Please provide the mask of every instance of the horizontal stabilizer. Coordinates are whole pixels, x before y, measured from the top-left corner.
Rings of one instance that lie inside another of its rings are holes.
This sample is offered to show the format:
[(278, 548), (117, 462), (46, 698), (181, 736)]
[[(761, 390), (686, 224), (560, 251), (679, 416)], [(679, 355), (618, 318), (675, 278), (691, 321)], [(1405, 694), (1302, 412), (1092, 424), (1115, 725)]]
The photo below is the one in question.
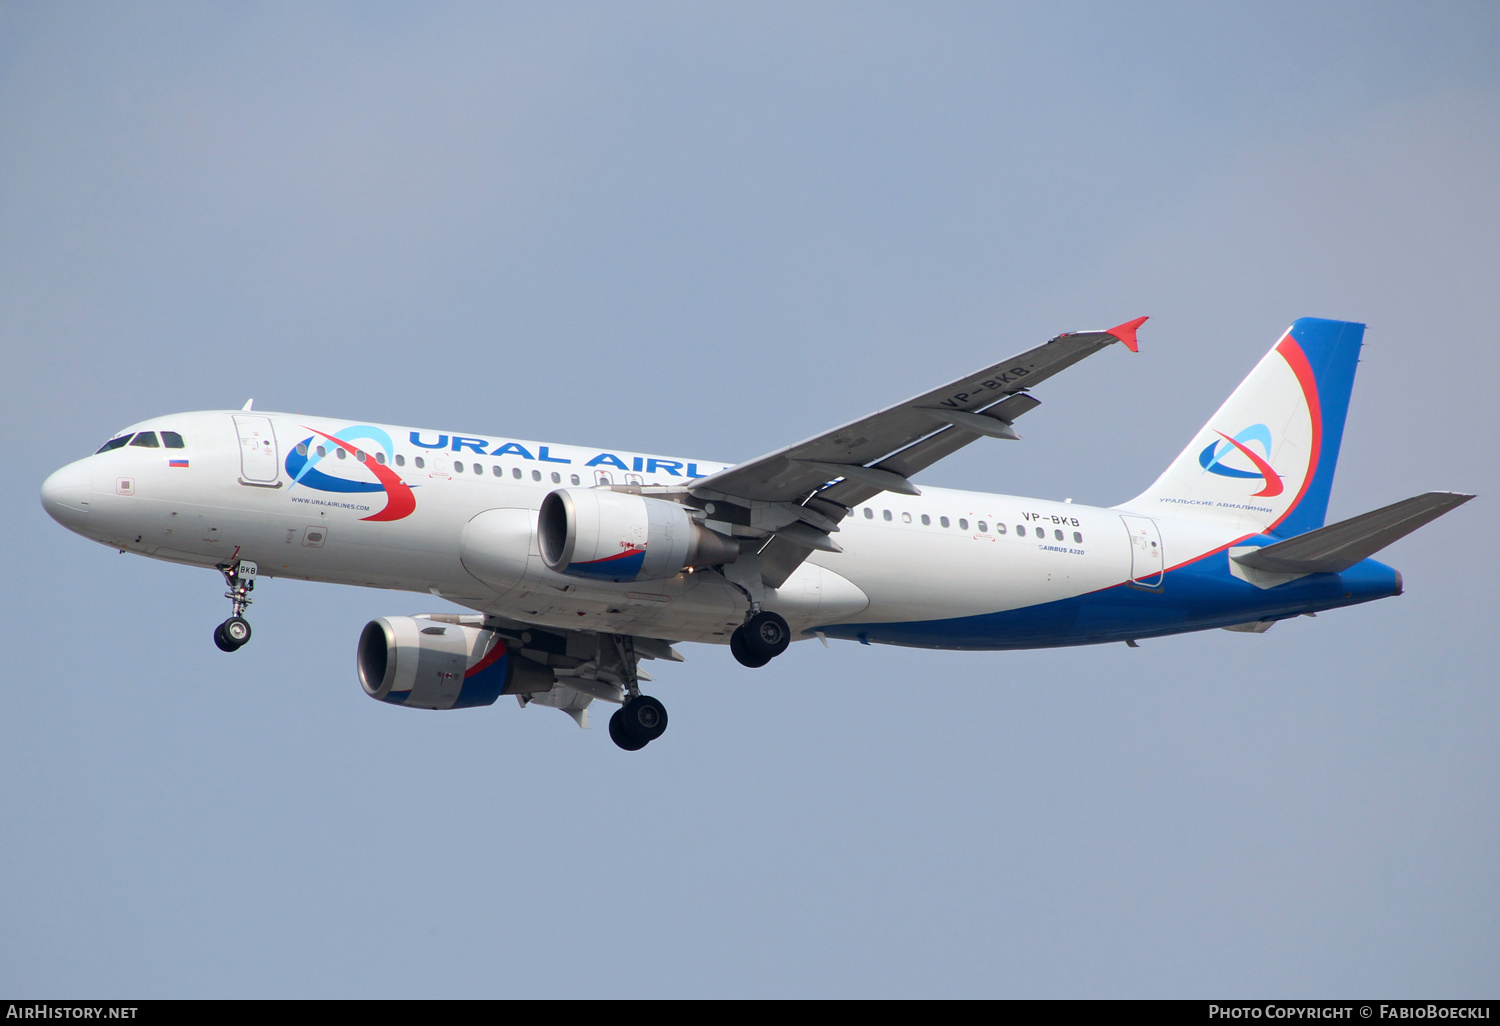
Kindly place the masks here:
[(1343, 521), (1307, 532), (1291, 539), (1231, 556), (1238, 564), (1257, 570), (1281, 574), (1339, 573), (1345, 570), (1470, 499), (1473, 495), (1448, 492), (1429, 492)]

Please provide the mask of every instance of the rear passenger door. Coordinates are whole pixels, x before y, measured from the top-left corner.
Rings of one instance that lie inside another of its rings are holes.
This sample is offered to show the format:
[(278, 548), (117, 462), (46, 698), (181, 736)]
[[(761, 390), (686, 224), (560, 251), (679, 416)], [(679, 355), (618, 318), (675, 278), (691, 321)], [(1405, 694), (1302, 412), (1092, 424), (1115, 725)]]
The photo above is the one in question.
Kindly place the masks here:
[(1122, 519), (1129, 535), (1131, 543), (1131, 584), (1147, 588), (1157, 588), (1162, 585), (1164, 577), (1164, 556), (1159, 529), (1155, 520), (1145, 517), (1122, 515)]

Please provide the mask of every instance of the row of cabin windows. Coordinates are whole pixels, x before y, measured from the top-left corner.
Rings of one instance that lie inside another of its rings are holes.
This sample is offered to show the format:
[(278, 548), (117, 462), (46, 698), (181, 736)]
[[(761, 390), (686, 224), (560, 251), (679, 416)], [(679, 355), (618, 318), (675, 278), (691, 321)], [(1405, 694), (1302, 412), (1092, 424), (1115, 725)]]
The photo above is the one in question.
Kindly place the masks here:
[[(530, 472), (530, 477), (533, 482), (543, 482), (543, 473), (539, 470), (533, 468)], [(505, 476), (504, 468), (498, 465), (492, 465), (491, 470), (492, 476), (500, 478)], [(480, 477), (484, 472), (484, 466), (476, 462), (471, 464), (473, 474)], [(521, 480), (524, 476), (521, 467), (511, 467), (511, 475), (514, 479)], [(551, 484), (562, 484), (562, 475), (555, 471), (550, 473)], [(454, 473), (465, 473), (465, 465), (460, 461), (454, 461), (453, 466)], [(580, 485), (579, 475), (573, 473), (570, 477), (571, 485)], [(415, 457), (416, 465), (420, 468), (424, 462), (422, 457)], [(403, 458), (397, 456), (398, 461)]]
[[(974, 524), (979, 533), (989, 533), (991, 528), (987, 521), (979, 520)], [(995, 534), (1002, 535), (1007, 533), (1007, 525), (1000, 523), (994, 523), (993, 528)], [(1026, 537), (1028, 532), (1026, 525), (1015, 525), (1015, 534), (1019, 537)], [(1037, 538), (1046, 539), (1046, 529), (1033, 525), (1032, 530)], [(958, 530), (969, 531), (969, 521), (964, 517), (957, 520)], [(939, 516), (938, 521), (941, 528), (948, 528), (952, 526), (948, 516)], [(1055, 541), (1065, 541), (1065, 532), (1059, 529), (1054, 529), (1053, 533)], [(927, 514), (920, 514), (920, 523), (925, 526), (931, 526), (932, 518)], [(1074, 543), (1082, 545), (1083, 539), (1081, 532), (1073, 531), (1072, 538)], [(902, 522), (908, 524), (913, 522), (912, 514), (904, 511), (901, 515)], [(894, 521), (892, 510), (885, 509), (882, 514), (884, 521)], [(866, 519), (874, 519), (874, 508), (866, 507), (863, 514)]]
[(159, 441), (158, 432), (146, 431), (133, 434), (127, 434), (112, 439), (96, 450), (96, 454), (102, 453), (122, 448), (128, 445), (147, 448), (157, 448), (161, 447), (177, 449), (185, 448), (184, 440), (179, 433), (172, 431), (161, 431)]
[[(413, 464), (416, 469), (426, 469), (426, 458), (418, 456), (413, 458)], [(329, 455), (327, 447), (318, 444), (313, 450), (319, 458)], [(495, 465), (491, 467), (492, 475), (497, 478), (504, 477), (505, 471), (501, 466)], [(534, 482), (543, 482), (543, 475), (541, 471), (533, 469), (529, 475)], [(456, 460), (451, 467), (455, 473), (465, 473), (465, 464)], [(397, 454), (394, 458), (395, 466), (404, 467), (407, 461), (405, 455)], [(485, 472), (483, 466), (477, 462), (472, 464), (472, 473), (479, 476)], [(514, 479), (524, 479), (521, 467), (512, 467), (511, 474)], [(550, 479), (553, 484), (562, 484), (562, 475), (557, 472), (551, 472)], [(347, 459), (347, 452), (341, 447), (336, 447), (334, 453), (338, 459)], [(364, 463), (368, 457), (364, 451), (355, 450), (355, 459)], [(297, 446), (298, 453), (305, 456), (310, 451), (304, 442)], [(386, 458), (383, 452), (377, 452), (374, 457), (378, 463), (385, 465)], [(580, 485), (579, 475), (571, 474), (570, 479), (572, 485)], [(441, 471), (444, 466), (443, 461), (434, 461), (434, 470)]]

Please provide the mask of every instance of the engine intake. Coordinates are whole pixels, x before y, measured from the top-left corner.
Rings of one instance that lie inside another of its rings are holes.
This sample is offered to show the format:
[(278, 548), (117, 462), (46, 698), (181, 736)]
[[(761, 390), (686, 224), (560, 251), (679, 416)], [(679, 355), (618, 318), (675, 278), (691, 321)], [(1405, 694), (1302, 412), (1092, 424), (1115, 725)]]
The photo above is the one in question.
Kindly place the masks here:
[(555, 572), (589, 579), (623, 582), (672, 578), (685, 567), (718, 565), (735, 561), (739, 554), (738, 542), (696, 524), (682, 505), (669, 501), (603, 489), (564, 488), (549, 493), (541, 503), (538, 526), (539, 542), (544, 563)]
[(378, 700), (414, 708), (445, 709), (492, 705), (501, 694), (531, 694), (551, 691), (556, 679), (550, 668), (511, 652), (503, 638), (488, 628), (413, 617), (384, 617), (369, 622), (363, 631), (357, 647), (357, 671), (365, 692)]

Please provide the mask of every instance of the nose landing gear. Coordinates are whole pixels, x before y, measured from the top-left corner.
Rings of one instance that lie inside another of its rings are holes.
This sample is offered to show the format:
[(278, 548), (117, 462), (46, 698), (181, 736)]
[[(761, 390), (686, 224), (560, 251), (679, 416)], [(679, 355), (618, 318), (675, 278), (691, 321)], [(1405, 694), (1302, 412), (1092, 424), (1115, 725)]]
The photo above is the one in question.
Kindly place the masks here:
[(219, 568), (225, 579), (229, 589), (224, 595), (232, 601), (232, 615), (214, 629), (214, 639), (216, 646), (226, 652), (236, 651), (251, 639), (251, 627), (242, 614), (252, 601), (249, 595), (253, 589), (259, 566), (254, 561), (242, 560)]

